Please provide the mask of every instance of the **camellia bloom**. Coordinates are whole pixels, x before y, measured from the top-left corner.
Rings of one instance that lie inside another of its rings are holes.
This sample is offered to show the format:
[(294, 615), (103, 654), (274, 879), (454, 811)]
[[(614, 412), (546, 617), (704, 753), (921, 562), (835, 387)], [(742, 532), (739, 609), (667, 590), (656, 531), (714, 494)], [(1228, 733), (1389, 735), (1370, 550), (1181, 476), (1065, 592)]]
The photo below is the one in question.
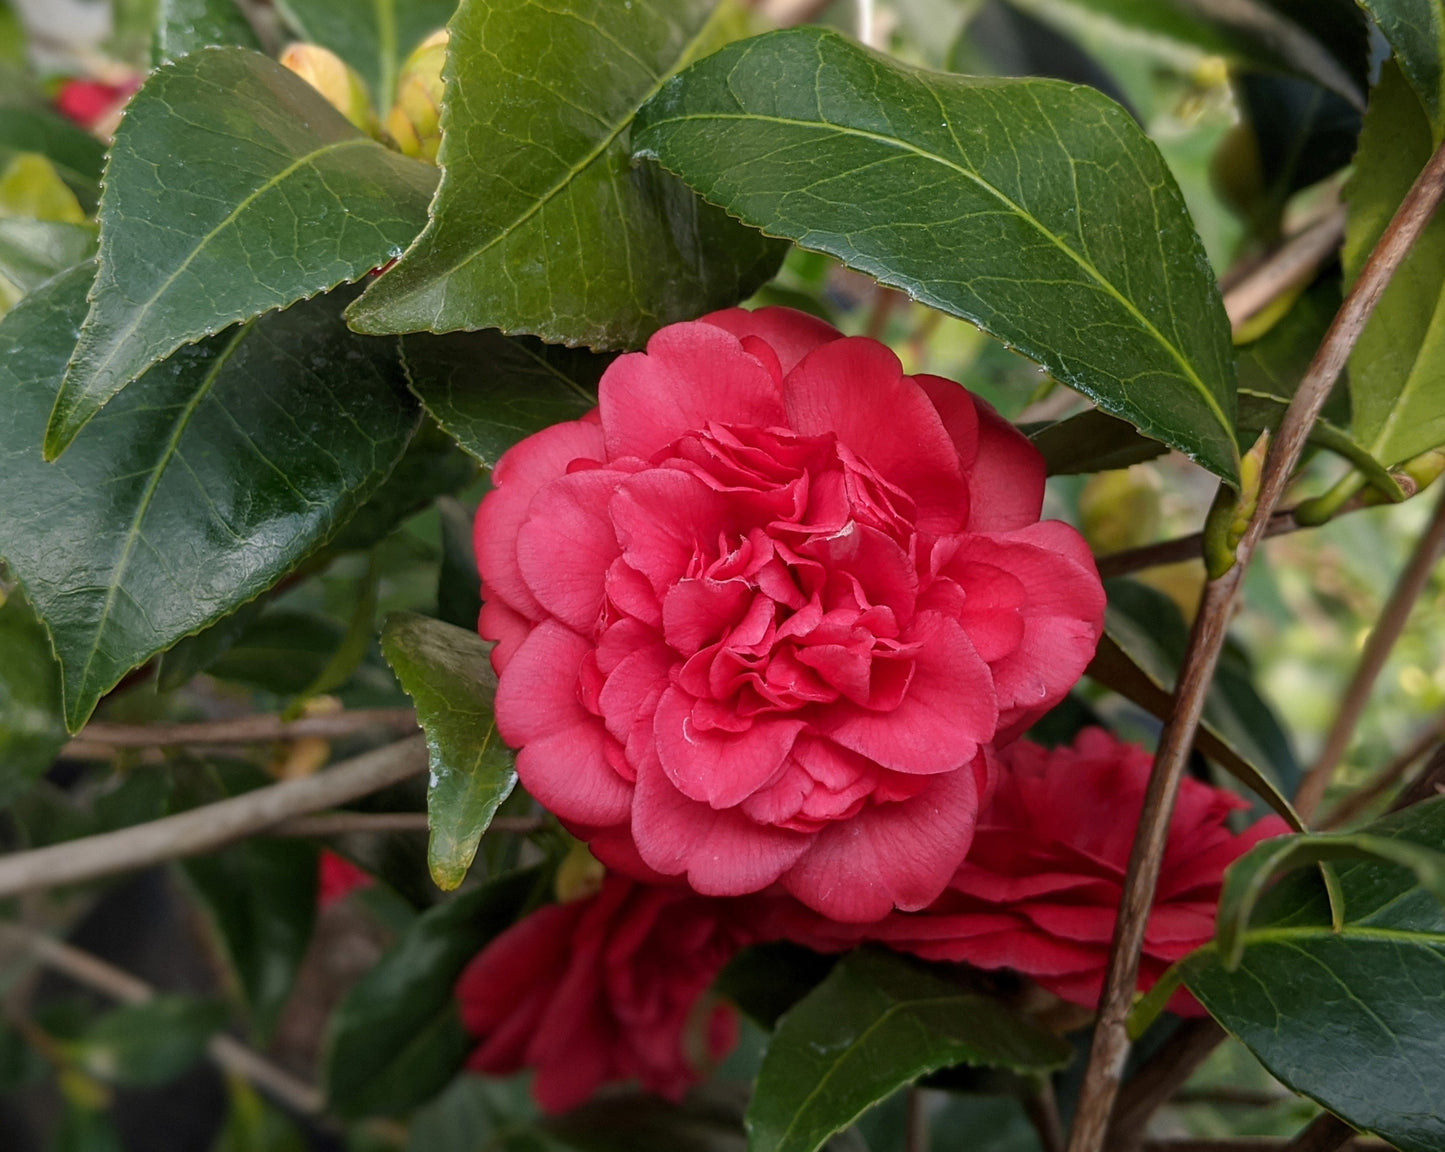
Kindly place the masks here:
[(342, 900), (353, 892), (371, 886), (375, 882), (372, 876), (350, 861), (326, 848), (319, 853), (318, 868), (318, 889), (317, 902), (319, 907), (326, 908)]
[(704, 899), (679, 886), (641, 886), (617, 874), (608, 874), (598, 894), (573, 902), (546, 906), (513, 925), (478, 954), (463, 973), (457, 988), (463, 1025), (480, 1041), (468, 1065), (487, 1074), (507, 1074), (534, 1067), (533, 1095), (547, 1111), (563, 1111), (584, 1101), (603, 1083), (636, 1079), (648, 1090), (675, 1099), (736, 1044), (738, 1032), (735, 1011), (720, 1003), (703, 1012), (702, 995), (731, 957), (754, 938), (741, 902)]
[[(1001, 751), (999, 782), (993, 802), (980, 820), (973, 847), (941, 898), (923, 913), (894, 915), (863, 933), (838, 929), (815, 918), (788, 917), (782, 930), (824, 951), (853, 945), (862, 935), (931, 960), (964, 961), (983, 968), (1010, 968), (1028, 975), (1065, 1000), (1096, 1008), (1103, 982), (1127, 864), (1152, 764), (1150, 753), (1094, 727), (1080, 732), (1073, 745), (1048, 750), (1023, 739)], [(1248, 806), (1237, 795), (1185, 777), (1173, 816), (1154, 903), (1147, 925), (1139, 979), (1140, 990), (1149, 989), (1169, 965), (1212, 938), (1224, 868), (1261, 840), (1289, 830), (1279, 817), (1263, 818), (1242, 834), (1232, 834), (1226, 822), (1231, 812)], [(1177, 1013), (1202, 1014), (1189, 993), (1180, 991), (1168, 1006)]]
[(1039, 521), (1045, 473), (1042, 458), (1017, 431), (959, 385), (933, 376), (906, 377), (889, 349), (787, 309), (731, 310), (659, 330), (645, 352), (618, 357), (601, 379), (597, 411), (528, 438), (501, 457), (475, 522), (485, 602), (480, 623), (500, 678), (495, 714), (524, 784), (608, 865), (644, 880), (681, 876), (705, 895), (738, 896), (778, 883), (798, 899), (835, 920), (866, 921), (931, 903), (964, 857), (992, 777), (989, 746), (1012, 737), (1066, 694), (1094, 654), (1105, 602), (1089, 549), (1069, 526)]

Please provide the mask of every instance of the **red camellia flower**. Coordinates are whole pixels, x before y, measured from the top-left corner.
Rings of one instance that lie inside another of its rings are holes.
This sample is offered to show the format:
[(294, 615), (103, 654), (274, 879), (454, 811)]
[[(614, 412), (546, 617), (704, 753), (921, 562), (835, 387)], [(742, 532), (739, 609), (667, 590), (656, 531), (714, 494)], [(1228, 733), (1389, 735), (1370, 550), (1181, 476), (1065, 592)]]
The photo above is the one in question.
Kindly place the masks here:
[(740, 902), (709, 900), (678, 886), (641, 886), (617, 874), (608, 874), (596, 896), (542, 908), (512, 926), (477, 955), (462, 975), (457, 988), (463, 1023), (480, 1042), (468, 1065), (487, 1074), (507, 1074), (534, 1067), (533, 1095), (547, 1111), (562, 1111), (583, 1102), (603, 1083), (635, 1079), (650, 1091), (675, 1099), (737, 1044), (737, 1018), (731, 1008), (721, 1004), (699, 1016), (702, 994), (734, 954), (754, 938)]
[[(993, 802), (981, 819), (969, 857), (960, 866), (943, 896), (923, 913), (895, 915), (866, 931), (866, 937), (932, 960), (964, 961), (983, 968), (1010, 968), (1026, 974), (1062, 998), (1091, 1008), (1097, 1006), (1135, 830), (1152, 764), (1150, 753), (1096, 728), (1082, 730), (1072, 745), (1048, 750), (1023, 739), (1001, 751), (999, 783)], [(1279, 817), (1263, 818), (1242, 834), (1232, 834), (1226, 823), (1229, 814), (1248, 805), (1234, 794), (1185, 777), (1173, 816), (1154, 904), (1147, 925), (1139, 982), (1141, 991), (1151, 987), (1168, 966), (1211, 938), (1224, 869), (1260, 840), (1289, 831)], [(785, 930), (824, 950), (853, 945), (860, 936), (793, 916)], [(1181, 989), (1170, 1002), (1171, 1011), (1203, 1014), (1194, 998)]]
[(138, 83), (112, 84), (91, 80), (71, 79), (64, 82), (54, 98), (54, 107), (64, 116), (85, 128), (93, 128), (115, 112), (138, 87)]
[(373, 877), (352, 862), (329, 850), (324, 849), (319, 853), (318, 868), (318, 889), (317, 902), (319, 907), (326, 908), (340, 901), (355, 891), (371, 886), (375, 882)]
[(497, 720), (525, 786), (610, 866), (644, 880), (683, 876), (700, 893), (732, 897), (779, 883), (796, 898), (836, 920), (865, 921), (932, 902), (968, 850), (978, 809), (991, 786), (990, 745), (1013, 737), (1063, 696), (1094, 654), (1105, 598), (1087, 546), (1067, 525), (1040, 521), (1044, 462), (1020, 434), (959, 385), (933, 376), (906, 377), (889, 349), (788, 309), (730, 310), (658, 331), (645, 352), (621, 356), (604, 373), (595, 412), (527, 438), (499, 459), (475, 528), (485, 600), (479, 630), (496, 643)]

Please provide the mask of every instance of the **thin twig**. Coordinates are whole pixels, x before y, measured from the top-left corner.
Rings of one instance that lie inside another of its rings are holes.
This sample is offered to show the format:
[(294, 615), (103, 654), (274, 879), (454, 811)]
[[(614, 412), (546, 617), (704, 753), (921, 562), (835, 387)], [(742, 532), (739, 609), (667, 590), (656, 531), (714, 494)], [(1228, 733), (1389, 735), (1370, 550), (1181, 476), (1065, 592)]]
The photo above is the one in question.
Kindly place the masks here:
[(1065, 1136), (1051, 1079), (1044, 1078), (1040, 1080), (1035, 1090), (1027, 1094), (1023, 1100), (1024, 1111), (1038, 1138), (1042, 1152), (1063, 1152), (1065, 1145)]
[[(1182, 1138), (1154, 1140), (1148, 1141), (1142, 1145), (1141, 1152), (1285, 1152), (1293, 1146), (1287, 1138), (1265, 1137), (1235, 1137), (1222, 1139)], [(1354, 1152), (1393, 1152), (1391, 1146), (1382, 1140), (1357, 1135), (1343, 1146)]]
[(1245, 570), (1285, 490), (1318, 415), (1382, 292), (1429, 220), (1445, 191), (1445, 149), (1443, 145), (1431, 158), (1392, 219), (1331, 324), (1282, 419), (1266, 459), (1254, 513), (1235, 551), (1235, 566), (1205, 585), (1178, 680), (1175, 712), (1165, 724), (1142, 809), (1124, 885), (1098, 1017), (1068, 1152), (1101, 1152), (1129, 1046), (1127, 1020), (1136, 987), (1139, 957), (1180, 781)]
[(1341, 206), (1293, 235), (1268, 258), (1224, 294), (1224, 306), (1232, 327), (1236, 333), (1281, 296), (1311, 281), (1329, 256), (1339, 247), (1344, 234), (1346, 211)]
[(1210, 1018), (1183, 1022), (1155, 1054), (1121, 1089), (1109, 1129), (1108, 1146), (1111, 1152), (1132, 1152), (1143, 1139), (1148, 1123), (1159, 1107), (1170, 1100), (1225, 1037), (1225, 1031)]
[(1211, 1088), (1188, 1089), (1177, 1092), (1172, 1098), (1172, 1102), (1179, 1105), (1200, 1104), (1214, 1106), (1253, 1108), (1267, 1108), (1286, 1103), (1298, 1103), (1292, 1094), (1228, 1087)]
[(904, 1142), (904, 1152), (929, 1152), (930, 1144), (930, 1134), (926, 1102), (925, 1090), (913, 1084), (907, 1091)]
[(1377, 679), (1408, 621), (1415, 603), (1424, 589), (1445, 545), (1445, 490), (1441, 492), (1433, 514), (1367, 640), (1350, 682), (1335, 711), (1334, 719), (1316, 761), (1304, 777), (1293, 801), (1301, 816), (1307, 820), (1320, 803), (1338, 765), (1350, 743)]
[(1334, 1152), (1354, 1140), (1359, 1135), (1353, 1128), (1329, 1112), (1323, 1112), (1292, 1140), (1286, 1146), (1286, 1152)]
[[(423, 812), (368, 813), (354, 812), (334, 812), (290, 819), (266, 831), (268, 835), (292, 837), (321, 837), (360, 832), (424, 832), (428, 830), (428, 814)], [(503, 833), (530, 833), (545, 827), (546, 821), (539, 817), (496, 817), (488, 825), (488, 831)]]
[(423, 771), (428, 764), (424, 737), (418, 735), (358, 756), (312, 776), (260, 788), (240, 796), (125, 829), (56, 844), (0, 859), (0, 898), (85, 881), (215, 849), (293, 818), (347, 803)]
[(1445, 788), (1445, 746), (1436, 750), (1419, 776), (1408, 786), (1391, 807), (1390, 812), (1396, 812), (1440, 795)]
[[(141, 1003), (152, 998), (157, 992), (150, 984), (91, 954), (26, 926), (0, 922), (0, 935), (9, 936), (45, 965), (83, 985), (124, 1003)], [(212, 1060), (223, 1070), (246, 1080), (282, 1104), (301, 1114), (316, 1115), (324, 1110), (324, 1099), (320, 1091), (277, 1066), (231, 1036), (217, 1035), (209, 1041), (208, 1052)]]
[[(1096, 560), (1101, 578), (1109, 579), (1150, 568), (1198, 558), (1202, 555), (1203, 533), (1194, 533), (1189, 535), (1102, 556)], [(1282, 510), (1272, 515), (1264, 533), (1265, 538), (1291, 533), (1306, 526), (1296, 523), (1292, 510)]]
[(755, 7), (770, 21), (779, 28), (786, 28), (815, 21), (835, 0), (759, 0)]
[(86, 745), (103, 745), (112, 748), (153, 748), (210, 744), (238, 745), (295, 740), (306, 738), (337, 739), (368, 731), (385, 730), (405, 734), (418, 728), (415, 712), (408, 708), (354, 710), (287, 721), (277, 714), (257, 714), (234, 719), (194, 723), (147, 725), (129, 725), (98, 722), (87, 725), (76, 739)]
[(1321, 829), (1334, 829), (1346, 824), (1368, 808), (1372, 803), (1406, 777), (1410, 768), (1430, 751), (1445, 735), (1445, 712), (1440, 712), (1409, 745), (1382, 767), (1368, 783), (1348, 796), (1316, 822)]

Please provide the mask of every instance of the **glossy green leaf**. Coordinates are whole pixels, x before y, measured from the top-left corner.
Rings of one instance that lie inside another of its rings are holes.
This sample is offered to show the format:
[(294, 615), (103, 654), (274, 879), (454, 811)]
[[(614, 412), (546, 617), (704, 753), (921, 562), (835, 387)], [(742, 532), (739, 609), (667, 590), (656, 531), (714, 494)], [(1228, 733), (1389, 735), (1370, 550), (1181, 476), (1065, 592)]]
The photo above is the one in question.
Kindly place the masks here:
[(314, 844), (296, 839), (253, 839), (220, 852), (183, 861), (179, 866), (199, 899), (213, 927), (220, 950), (235, 977), (247, 1006), (252, 1034), (262, 1041), (271, 1034), (290, 995), (310, 941), (316, 913), (318, 852)]
[(93, 255), (96, 244), (96, 230), (90, 225), (28, 219), (0, 219), (0, 275), (26, 293), (64, 271), (87, 260)]
[(1422, 105), (1438, 140), (1445, 131), (1445, 9), (1438, 0), (1358, 0), (1362, 7), (1369, 12), (1393, 49), (1396, 61)]
[(208, 1039), (226, 1023), (225, 1004), (176, 995), (158, 995), (148, 1000), (109, 1011), (77, 1039), (62, 1046), (86, 1073), (112, 1083), (141, 1086), (160, 1085), (176, 1079), (204, 1055)]
[(1364, 23), (1351, 0), (1234, 0), (1226, 5), (1216, 0), (1010, 0), (1016, 6), (1052, 24), (1113, 42), (1131, 38), (1141, 49), (1158, 51), (1162, 45), (1186, 48), (1258, 68), (1287, 71), (1308, 77), (1348, 98), (1358, 106), (1363, 104), (1367, 47)]
[(442, 536), (442, 558), (438, 575), (437, 599), (438, 617), (446, 622), (471, 631), (476, 630), (481, 604), (479, 575), (473, 540), (473, 515), (456, 498), (444, 497), (436, 501)]
[[(1234, 376), (1227, 322), (1214, 280), (1180, 193), (1157, 150), (1123, 109), (1093, 90), (1045, 80), (997, 80), (943, 75), (910, 68), (823, 29), (802, 28), (764, 35), (726, 48), (670, 81), (639, 114), (632, 144), (747, 223), (822, 251), (930, 305), (973, 321), (1153, 438), (1178, 448), (1229, 481), (1238, 475), (1238, 451), (1234, 436)], [(778, 84), (783, 76), (812, 76), (810, 84)]]
[[(1185, 983), (1226, 1029), (1245, 1043), (1275, 1077), (1362, 1130), (1378, 1134), (1404, 1152), (1437, 1152), (1445, 1143), (1445, 1100), (1440, 1091), (1440, 1069), (1445, 1066), (1445, 908), (1419, 884), (1411, 869), (1374, 862), (1346, 862), (1336, 867), (1344, 908), (1343, 930), (1332, 927), (1329, 903), (1317, 876), (1302, 872), (1287, 876), (1263, 897), (1242, 942), (1246, 946), (1238, 970), (1227, 971), (1216, 943), (1205, 947), (1184, 962)], [(1431, 800), (1369, 825), (1363, 832), (1438, 852), (1445, 848), (1445, 798)]]
[(427, 36), (447, 23), (456, 6), (456, 0), (370, 0), (366, 4), (350, 0), (278, 0), (277, 6), (301, 39), (330, 49), (356, 70), (365, 80), (378, 114), (383, 117), (391, 105), (398, 72), (407, 55)]
[(220, 652), (183, 653), (183, 660), (197, 654), (205, 660), (205, 669), (214, 677), (285, 696), (299, 694), (318, 679), (344, 641), (345, 629), (329, 616), (286, 608), (252, 612), (249, 605), (242, 607), (239, 631), (228, 638), (224, 632), (213, 636), (214, 629), (228, 629), (237, 619), (231, 616), (191, 639), (216, 644)]
[(421, 228), (436, 174), (430, 167), (400, 156), (358, 132), (303, 80), (261, 54), (233, 48), (204, 49), (157, 70), (132, 99), (111, 150), (100, 209), (100, 270), (90, 295), (90, 307), (46, 433), (46, 455), (56, 456), (113, 395), (175, 349), (243, 321), (361, 277), (399, 253)]
[(1236, 968), (1244, 946), (1243, 937), (1262, 894), (1273, 881), (1292, 871), (1323, 863), (1363, 859), (1403, 867), (1414, 872), (1416, 883), (1445, 905), (1445, 853), (1406, 841), (1362, 833), (1312, 834), (1277, 838), (1257, 846), (1230, 866), (1220, 895), (1216, 939), (1221, 959), (1227, 968)]
[(633, 163), (625, 141), (637, 107), (660, 88), (669, 73), (724, 43), (734, 33), (736, 11), (708, 0), (638, 0), (610, 5), (588, 0), (465, 0), (452, 24), (439, 161), (444, 171), (428, 228), (396, 267), (377, 280), (349, 312), (354, 328), (371, 332), (496, 328), (594, 348), (638, 347), (656, 327), (738, 302), (772, 276), (782, 250), (700, 201), (672, 176)]
[(153, 64), (158, 65), (175, 61), (188, 54), (206, 47), (237, 47), (260, 50), (261, 45), (249, 21), (234, 0), (160, 0), (152, 47)]
[[(1445, 214), (1437, 214), (1394, 275), (1359, 338), (1349, 361), (1354, 437), (1380, 462), (1389, 467), (1445, 442)], [(1397, 207), (1433, 151), (1430, 125), (1419, 101), (1394, 62), (1386, 62), (1371, 97), (1352, 176), (1344, 192), (1350, 209), (1342, 258), (1348, 283), (1354, 281)]]
[(402, 453), (418, 419), (389, 342), (358, 340), (339, 321), (340, 298), (331, 297), (254, 322), (176, 355), (132, 387), (58, 465), (44, 464), (39, 447), (58, 381), (84, 312), (90, 269), (83, 266), (30, 295), (0, 323), (0, 408), (8, 416), (0, 431), (0, 551), (52, 635), (63, 669), (67, 721), (73, 731), (127, 671), (269, 588), (330, 535), (380, 483)]
[(512, 754), (497, 734), (492, 706), (497, 683), (489, 661), (491, 646), (470, 630), (410, 613), (396, 613), (387, 620), (381, 639), (383, 654), (417, 708), (418, 719), (427, 737), (430, 771), (428, 791), (429, 865), (435, 884), (447, 891), (457, 888), (467, 874), (488, 824), (517, 781)]
[(1030, 440), (1044, 457), (1049, 475), (1092, 473), (1125, 467), (1155, 458), (1168, 450), (1163, 444), (1143, 436), (1128, 422), (1096, 409), (1090, 409), (1076, 415), (1027, 432)]
[(596, 385), (612, 357), (587, 351), (546, 344), (531, 337), (508, 337), (495, 330), (439, 336), (414, 335), (402, 338), (403, 360), (412, 390), (439, 425), (485, 466), (493, 466), (501, 453), (525, 437), (556, 423), (577, 419), (596, 404)]
[(895, 954), (865, 950), (847, 955), (818, 987), (781, 1018), (764, 1059), (747, 1117), (749, 1152), (812, 1152), (872, 1106), (921, 1075), (956, 1063), (1042, 1072), (1064, 1065), (1073, 1053), (1070, 1045), (992, 998), (964, 990), (927, 969)]
[[(1188, 632), (1177, 607), (1163, 594), (1131, 580), (1107, 580), (1108, 601), (1104, 636), (1086, 674), (1162, 720), (1172, 715), (1174, 687)], [(1246, 670), (1234, 669), (1225, 660), (1206, 699), (1203, 718), (1195, 740), (1196, 748), (1252, 790), (1297, 831), (1304, 827), (1284, 793), (1297, 780), (1299, 768), (1282, 728), (1252, 685)]]
[(45, 156), (75, 194), (85, 211), (95, 211), (100, 192), (100, 180), (105, 161), (105, 147), (96, 139), (66, 119), (46, 110), (12, 106), (0, 108), (0, 167), (7, 166), (18, 153), (31, 152)]
[(7, 805), (26, 790), (50, 766), (66, 740), (66, 732), (61, 703), (60, 669), (51, 651), (49, 639), (19, 588), (0, 604), (0, 808)]
[(182, 686), (198, 674), (208, 669), (228, 651), (246, 632), (267, 605), (263, 598), (245, 604), (200, 632), (184, 638), (156, 659), (156, 683), (159, 691), (166, 692)]
[(349, 1117), (404, 1111), (432, 1098), (455, 1075), (471, 1045), (457, 1015), (452, 989), (466, 964), (488, 941), (512, 923), (534, 890), (539, 878), (536, 871), (516, 872), (452, 898), (423, 914), (369, 973), (349, 993), (332, 1017), (324, 1062), (324, 1074), (329, 1104), (338, 1114)]

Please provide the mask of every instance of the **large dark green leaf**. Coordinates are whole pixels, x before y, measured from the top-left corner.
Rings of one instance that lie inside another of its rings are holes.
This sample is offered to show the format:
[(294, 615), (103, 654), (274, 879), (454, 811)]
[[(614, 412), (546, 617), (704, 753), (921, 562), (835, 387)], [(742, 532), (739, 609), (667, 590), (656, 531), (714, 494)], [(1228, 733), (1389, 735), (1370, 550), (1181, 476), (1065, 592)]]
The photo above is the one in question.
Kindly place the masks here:
[(420, 230), (436, 175), (430, 167), (390, 151), (355, 129), (303, 80), (261, 54), (233, 47), (202, 49), (156, 71), (131, 101), (111, 151), (100, 210), (100, 270), (90, 295), (91, 305), (46, 434), (46, 455), (55, 456), (115, 393), (177, 348), (245, 320), (363, 276), (398, 253)]
[(152, 50), (153, 62), (159, 64), (171, 62), (202, 48), (216, 46), (232, 46), (259, 50), (261, 46), (249, 21), (237, 6), (235, 0), (159, 0)]
[[(1349, 364), (1355, 438), (1384, 466), (1396, 464), (1445, 442), (1445, 214), (1437, 214), (1396, 272), (1355, 346)], [(1417, 97), (1394, 62), (1387, 62), (1373, 91), (1352, 176), (1344, 191), (1350, 209), (1343, 254), (1347, 283), (1355, 279), (1404, 196), (1433, 151), (1431, 127)]]
[(480, 462), (490, 467), (506, 449), (529, 435), (555, 423), (576, 419), (596, 404), (596, 384), (612, 357), (584, 350), (549, 345), (530, 337), (507, 337), (496, 329), (438, 337), (416, 335), (403, 338), (403, 360), (412, 390), (439, 425)]
[(64, 671), (67, 722), (77, 729), (102, 695), (132, 668), (268, 588), (336, 529), (385, 477), (403, 450), (418, 420), (389, 342), (356, 339), (339, 320), (340, 299), (331, 297), (260, 320), (177, 354), (125, 393), (63, 460), (52, 466), (41, 460), (40, 443), (59, 377), (84, 313), (90, 269), (84, 266), (24, 299), (0, 324), (0, 507), (0, 550), (50, 632)]
[(1054, 24), (1117, 44), (1120, 37), (1134, 36), (1143, 50), (1164, 43), (1183, 46), (1259, 68), (1288, 71), (1310, 78), (1344, 96), (1358, 106), (1363, 104), (1367, 47), (1365, 25), (1351, 0), (1232, 0), (1227, 4), (1214, 0), (1010, 0), (1016, 6)]
[(12, 106), (0, 108), (0, 169), (5, 168), (19, 152), (36, 152), (47, 158), (87, 211), (94, 211), (100, 194), (100, 179), (105, 160), (105, 148), (99, 141), (66, 119), (46, 110)]
[[(1108, 595), (1104, 637), (1086, 674), (1163, 720), (1173, 711), (1173, 691), (1187, 639), (1187, 627), (1177, 607), (1166, 595), (1135, 581), (1118, 579), (1105, 582)], [(1207, 698), (1195, 746), (1250, 789), (1298, 830), (1303, 827), (1285, 795), (1296, 785), (1300, 770), (1286, 734), (1251, 682), (1248, 669), (1227, 658), (1222, 663)]]
[(0, 604), (0, 808), (24, 792), (50, 765), (66, 740), (66, 733), (61, 704), (60, 671), (51, 650), (49, 639), (22, 593), (18, 589)]
[[(1215, 943), (1184, 962), (1185, 983), (1223, 1025), (1243, 1041), (1279, 1080), (1316, 1100), (1357, 1128), (1376, 1133), (1406, 1152), (1437, 1152), (1445, 1143), (1445, 1100), (1440, 1091), (1440, 1070), (1445, 1067), (1445, 910), (1408, 868), (1372, 862), (1342, 863), (1336, 869), (1344, 907), (1343, 929), (1332, 928), (1329, 902), (1317, 877), (1306, 872), (1288, 876), (1263, 898), (1251, 926), (1242, 936), (1245, 948), (1239, 969), (1227, 971)], [(1440, 851), (1445, 845), (1445, 800), (1430, 801), (1370, 825), (1363, 831)]]
[[(749, 224), (829, 254), (935, 307), (972, 321), (1045, 366), (1056, 377), (1155, 438), (1180, 449), (1228, 480), (1237, 478), (1233, 372), (1228, 325), (1209, 266), (1180, 194), (1156, 148), (1123, 109), (1091, 89), (1045, 80), (991, 80), (922, 72), (866, 50), (830, 31), (806, 28), (764, 35), (724, 49), (673, 79), (639, 114), (632, 143)], [(778, 84), (783, 77), (811, 76), (810, 83)]]
[(222, 954), (226, 957), (248, 1007), (251, 1030), (262, 1041), (271, 1033), (289, 996), (311, 938), (316, 911), (318, 854), (314, 845), (302, 840), (254, 839), (218, 853), (190, 859), (179, 865), (212, 922)]
[(429, 34), (445, 25), (456, 7), (456, 0), (370, 0), (366, 4), (350, 0), (278, 0), (278, 8), (303, 40), (325, 46), (351, 65), (365, 80), (377, 111), (383, 118), (393, 99), (397, 75), (406, 56)]
[(202, 1057), (209, 1038), (225, 1024), (227, 1012), (224, 1004), (175, 995), (159, 995), (140, 1003), (121, 1007), (108, 1012), (77, 1039), (62, 1046), (88, 1074), (119, 1084), (147, 1086), (163, 1084), (176, 1078)]
[(373, 332), (498, 328), (596, 348), (638, 347), (656, 327), (739, 301), (774, 273), (782, 250), (703, 204), (670, 175), (631, 163), (625, 135), (638, 106), (659, 89), (668, 73), (729, 40), (736, 22), (725, 5), (714, 14), (714, 0), (637, 0), (603, 5), (593, 0), (466, 0), (452, 23), (439, 161), (444, 172), (427, 230), (395, 268), (379, 279), (350, 311), (354, 327)]
[(476, 632), (410, 613), (396, 613), (387, 620), (381, 636), (382, 651), (402, 685), (415, 702), (419, 721), (426, 734), (429, 754), (428, 821), (430, 832), (428, 862), (434, 880), (442, 890), (457, 889), (469, 870), (481, 838), (496, 811), (517, 783), (512, 754), (497, 734), (493, 706), (497, 682), (489, 661), (490, 647)]
[(431, 1098), (449, 1081), (461, 1064), (470, 1045), (457, 1014), (452, 988), (466, 964), (489, 940), (511, 924), (538, 883), (537, 872), (516, 872), (453, 898), (422, 915), (382, 960), (354, 987), (332, 1017), (324, 1070), (329, 1103), (342, 1116), (360, 1116), (407, 1110)]
[(1362, 7), (1370, 13), (1395, 52), (1395, 58), (1422, 105), (1438, 139), (1445, 130), (1445, 10), (1439, 0), (1358, 0)]
[(892, 954), (865, 950), (846, 956), (822, 983), (782, 1017), (765, 1056), (747, 1118), (750, 1152), (812, 1152), (869, 1108), (923, 1074), (957, 1063), (1041, 1072), (1062, 1066), (1073, 1053), (1070, 1045), (990, 997), (965, 990), (909, 960)]

